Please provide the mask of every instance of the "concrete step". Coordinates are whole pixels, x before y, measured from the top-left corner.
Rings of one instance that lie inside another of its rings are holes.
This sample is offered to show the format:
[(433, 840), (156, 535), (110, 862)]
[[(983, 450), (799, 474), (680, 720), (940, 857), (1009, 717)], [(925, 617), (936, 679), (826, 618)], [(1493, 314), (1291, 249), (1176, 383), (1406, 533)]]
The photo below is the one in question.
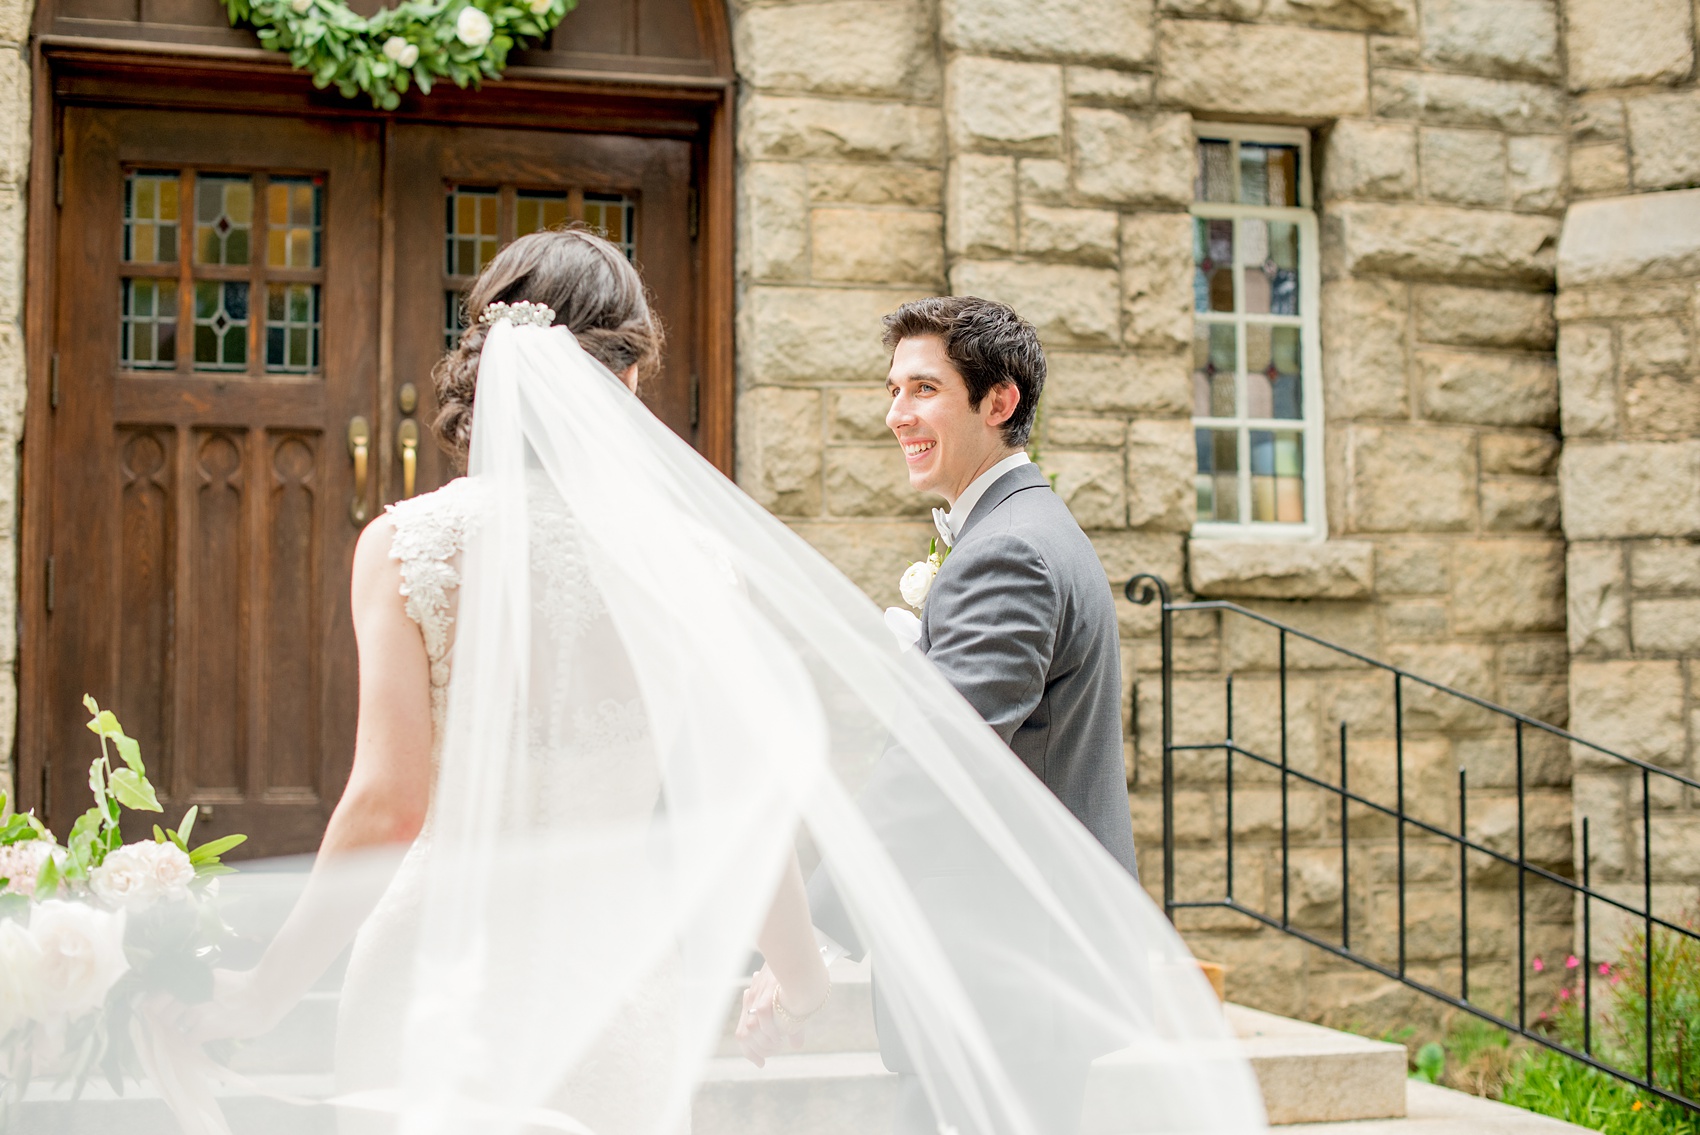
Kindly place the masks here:
[(1404, 1117), (1395, 1119), (1366, 1120), (1327, 1124), (1305, 1124), (1283, 1128), (1282, 1135), (1591, 1135), (1590, 1130), (1514, 1107), (1415, 1080), (1407, 1080)]
[(1407, 1058), (1404, 1046), (1378, 1041), (1228, 1003), (1225, 1007), (1230, 1025), (1239, 1036), (1262, 1089), (1270, 1122), (1277, 1125), (1389, 1118), (1405, 1115)]

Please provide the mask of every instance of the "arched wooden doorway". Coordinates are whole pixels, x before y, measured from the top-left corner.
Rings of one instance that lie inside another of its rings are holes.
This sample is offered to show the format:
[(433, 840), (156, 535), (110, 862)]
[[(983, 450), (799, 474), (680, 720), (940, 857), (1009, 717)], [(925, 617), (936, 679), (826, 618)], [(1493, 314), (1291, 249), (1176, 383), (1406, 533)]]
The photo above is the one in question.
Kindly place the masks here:
[(725, 471), (731, 469), (732, 182), (731, 65), (724, 9), (714, 0), (583, 0), (542, 46), (516, 55), (505, 78), (476, 92), (438, 89), (386, 115), (320, 90), (227, 21), (219, 0), (43, 0), (36, 17), (34, 154), (27, 315), (31, 375), (25, 432), (18, 795), (61, 829), (87, 804), (83, 692), (114, 708), (142, 743), (172, 813), (196, 802), (211, 811), (211, 832), (248, 831), (257, 855), (311, 850), (343, 785), (352, 748), (356, 682), (347, 595), (348, 564), (361, 523), (388, 503), (453, 475), (430, 441), (430, 367), (456, 329), (458, 295), (488, 256), (514, 235), (577, 217), (604, 228), (643, 268), (670, 333), (666, 368), (645, 395), (658, 415)]

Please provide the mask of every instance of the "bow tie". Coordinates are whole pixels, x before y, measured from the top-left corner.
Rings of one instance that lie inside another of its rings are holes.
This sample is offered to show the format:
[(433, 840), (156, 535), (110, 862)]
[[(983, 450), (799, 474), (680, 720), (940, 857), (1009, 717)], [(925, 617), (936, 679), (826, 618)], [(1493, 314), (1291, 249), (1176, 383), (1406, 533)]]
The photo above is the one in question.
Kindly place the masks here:
[(932, 511), (933, 520), (940, 540), (944, 547), (952, 547), (954, 540), (946, 511), (935, 507)]

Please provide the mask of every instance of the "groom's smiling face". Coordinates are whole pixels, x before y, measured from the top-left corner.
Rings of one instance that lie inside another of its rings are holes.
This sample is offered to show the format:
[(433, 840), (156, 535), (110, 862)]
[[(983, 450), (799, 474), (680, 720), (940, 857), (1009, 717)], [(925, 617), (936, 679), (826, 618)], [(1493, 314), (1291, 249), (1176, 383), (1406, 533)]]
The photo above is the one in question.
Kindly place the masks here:
[(902, 447), (912, 488), (944, 496), (952, 505), (978, 475), (1013, 451), (1005, 441), (1003, 428), (1020, 398), (1012, 382), (992, 388), (977, 407), (971, 404), (967, 383), (947, 354), (943, 339), (933, 334), (901, 339), (895, 346), (886, 388), (892, 400), (885, 420)]

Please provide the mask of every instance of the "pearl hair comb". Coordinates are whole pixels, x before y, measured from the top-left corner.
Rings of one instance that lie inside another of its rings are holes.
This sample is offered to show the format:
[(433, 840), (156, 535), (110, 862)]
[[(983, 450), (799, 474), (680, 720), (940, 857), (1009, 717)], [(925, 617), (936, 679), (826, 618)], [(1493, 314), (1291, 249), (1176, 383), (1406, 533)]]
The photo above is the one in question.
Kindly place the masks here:
[(555, 310), (541, 303), (523, 301), (513, 304), (498, 302), (488, 304), (479, 315), (479, 323), (487, 325), (492, 325), (502, 319), (507, 319), (517, 326), (533, 325), (546, 328), (552, 326), (556, 315)]

